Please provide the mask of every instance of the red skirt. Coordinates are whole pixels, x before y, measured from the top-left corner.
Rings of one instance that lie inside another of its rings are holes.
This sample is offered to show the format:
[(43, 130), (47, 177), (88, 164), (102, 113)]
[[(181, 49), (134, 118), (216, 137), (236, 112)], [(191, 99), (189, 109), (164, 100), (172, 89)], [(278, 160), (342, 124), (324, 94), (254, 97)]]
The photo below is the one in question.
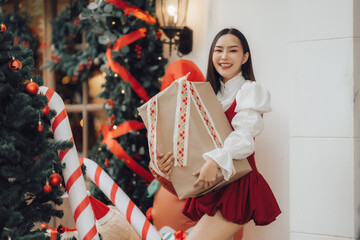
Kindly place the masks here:
[(255, 163), (254, 154), (247, 158), (252, 168), (251, 172), (234, 182), (220, 189), (195, 198), (187, 198), (182, 213), (194, 221), (198, 221), (205, 213), (210, 216), (214, 216), (216, 211), (220, 210), (224, 218), (232, 222), (243, 225), (253, 219), (256, 225), (267, 225), (274, 221), (281, 211), (275, 198), (268, 184), (261, 174), (257, 171)]

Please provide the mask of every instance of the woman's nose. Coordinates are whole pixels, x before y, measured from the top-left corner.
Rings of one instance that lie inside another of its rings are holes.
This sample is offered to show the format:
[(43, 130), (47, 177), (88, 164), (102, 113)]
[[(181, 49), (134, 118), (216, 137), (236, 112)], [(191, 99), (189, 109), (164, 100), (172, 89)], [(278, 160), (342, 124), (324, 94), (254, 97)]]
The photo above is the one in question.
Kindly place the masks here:
[(227, 58), (227, 54), (226, 51), (224, 51), (221, 56), (221, 59), (226, 59)]

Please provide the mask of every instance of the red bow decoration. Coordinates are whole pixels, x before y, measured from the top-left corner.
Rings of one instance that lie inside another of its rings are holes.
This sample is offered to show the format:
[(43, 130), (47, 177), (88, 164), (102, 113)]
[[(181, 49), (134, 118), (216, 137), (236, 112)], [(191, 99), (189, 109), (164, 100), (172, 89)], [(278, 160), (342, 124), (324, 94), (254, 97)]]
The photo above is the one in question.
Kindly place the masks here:
[(107, 68), (111, 67), (111, 69), (121, 77), (124, 81), (129, 82), (132, 88), (138, 95), (140, 97), (145, 101), (146, 101), (150, 100), (145, 90), (131, 74), (122, 66), (116, 62), (115, 63), (112, 59), (112, 51), (118, 51), (124, 46), (128, 45), (133, 42), (137, 40), (146, 36), (146, 28), (141, 28), (133, 32), (127, 34), (119, 38), (115, 43), (112, 49), (108, 48), (105, 53), (107, 58), (108, 64)]
[(77, 231), (76, 227), (72, 228), (69, 228), (65, 226), (60, 225), (57, 230), (54, 228), (45, 223), (44, 223), (42, 224), (41, 225), (41, 229), (46, 228), (50, 233), (50, 239), (52, 240), (56, 240), (57, 238), (57, 234), (60, 233), (68, 232)]
[(180, 230), (174, 233), (175, 240), (185, 240), (187, 235), (186, 232), (182, 231), (184, 230)]
[(128, 3), (121, 0), (106, 0), (107, 2), (112, 4), (121, 9), (124, 10), (125, 14), (125, 16), (127, 16), (132, 13), (133, 13), (135, 17), (141, 20), (151, 24), (155, 24), (157, 22), (156, 19), (149, 14), (138, 8), (134, 6), (129, 6)]
[(145, 127), (143, 123), (133, 120), (119, 124), (116, 129), (110, 129), (109, 125), (105, 124), (102, 126), (102, 130), (103, 137), (102, 144), (106, 144), (106, 145), (114, 155), (120, 159), (124, 159), (127, 165), (130, 169), (150, 183), (154, 178), (152, 174), (151, 174), (137, 163), (134, 159), (131, 158), (121, 146), (114, 138), (119, 137), (131, 131), (143, 129)]

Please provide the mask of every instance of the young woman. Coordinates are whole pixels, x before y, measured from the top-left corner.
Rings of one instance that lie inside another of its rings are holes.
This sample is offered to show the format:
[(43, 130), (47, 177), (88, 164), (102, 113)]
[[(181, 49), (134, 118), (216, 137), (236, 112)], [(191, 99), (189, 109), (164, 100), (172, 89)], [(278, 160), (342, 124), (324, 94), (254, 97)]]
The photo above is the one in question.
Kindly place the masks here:
[[(206, 79), (210, 82), (225, 113), (234, 130), (225, 140), (223, 148), (214, 150), (203, 154), (206, 163), (193, 174), (199, 177), (194, 185), (203, 184), (207, 186), (212, 185), (215, 180), (217, 169), (220, 168), (226, 181), (234, 172), (233, 159), (247, 158), (252, 168), (250, 173), (223, 188), (208, 193), (202, 196), (187, 199), (182, 213), (193, 220), (200, 220), (188, 236), (187, 240), (202, 239), (212, 239), (217, 240), (228, 239), (246, 223), (252, 220), (258, 225), (267, 225), (274, 221), (281, 212), (272, 191), (263, 177), (258, 171), (256, 167), (254, 155), (255, 146), (254, 139), (263, 129), (262, 114), (271, 111), (269, 92), (260, 84), (255, 82), (249, 46), (245, 37), (241, 32), (235, 29), (224, 29), (217, 34), (212, 43), (210, 50)], [(158, 155), (158, 163), (160, 170), (169, 176), (174, 161), (171, 153)]]

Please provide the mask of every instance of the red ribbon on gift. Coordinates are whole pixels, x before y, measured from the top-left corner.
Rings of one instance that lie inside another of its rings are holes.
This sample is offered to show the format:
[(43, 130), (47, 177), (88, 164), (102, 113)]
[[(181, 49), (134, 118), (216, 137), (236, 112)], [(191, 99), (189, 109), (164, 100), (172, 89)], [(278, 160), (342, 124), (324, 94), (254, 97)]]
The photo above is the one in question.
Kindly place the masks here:
[(185, 240), (187, 235), (186, 232), (182, 231), (184, 230), (180, 230), (174, 233), (175, 240)]
[(57, 238), (57, 234), (60, 233), (68, 232), (77, 231), (76, 227), (72, 228), (67, 228), (69, 227), (63, 226), (61, 224), (61, 232), (57, 231), (59, 230), (52, 227), (45, 223), (44, 223), (42, 224), (41, 225), (41, 229), (46, 228), (48, 232), (49, 230), (50, 232), (50, 239), (52, 240), (56, 240)]
[(125, 14), (125, 16), (127, 16), (132, 13), (133, 13), (135, 17), (141, 20), (151, 24), (155, 24), (157, 22), (156, 19), (149, 14), (138, 8), (134, 6), (129, 6), (128, 3), (121, 0), (104, 0), (109, 3), (110, 3), (123, 10), (124, 10)]
[(110, 68), (121, 77), (124, 81), (129, 82), (132, 88), (138, 95), (141, 98), (145, 101), (149, 101), (149, 98), (146, 91), (131, 74), (122, 66), (116, 62), (112, 60), (112, 51), (118, 51), (124, 46), (128, 45), (133, 42), (137, 40), (146, 36), (146, 33), (147, 29), (145, 28), (141, 28), (133, 32), (127, 34), (119, 38), (115, 43), (112, 49), (108, 48), (105, 53), (107, 58), (108, 63), (107, 67)]
[(137, 163), (134, 159), (131, 158), (121, 146), (114, 138), (119, 137), (131, 131), (143, 129), (145, 126), (143, 123), (133, 120), (122, 123), (115, 128), (117, 129), (110, 129), (109, 125), (105, 124), (102, 126), (102, 130), (103, 137), (102, 144), (106, 144), (106, 145), (114, 155), (120, 159), (124, 159), (124, 160), (129, 168), (145, 180), (150, 183), (154, 178), (152, 174), (151, 174)]

